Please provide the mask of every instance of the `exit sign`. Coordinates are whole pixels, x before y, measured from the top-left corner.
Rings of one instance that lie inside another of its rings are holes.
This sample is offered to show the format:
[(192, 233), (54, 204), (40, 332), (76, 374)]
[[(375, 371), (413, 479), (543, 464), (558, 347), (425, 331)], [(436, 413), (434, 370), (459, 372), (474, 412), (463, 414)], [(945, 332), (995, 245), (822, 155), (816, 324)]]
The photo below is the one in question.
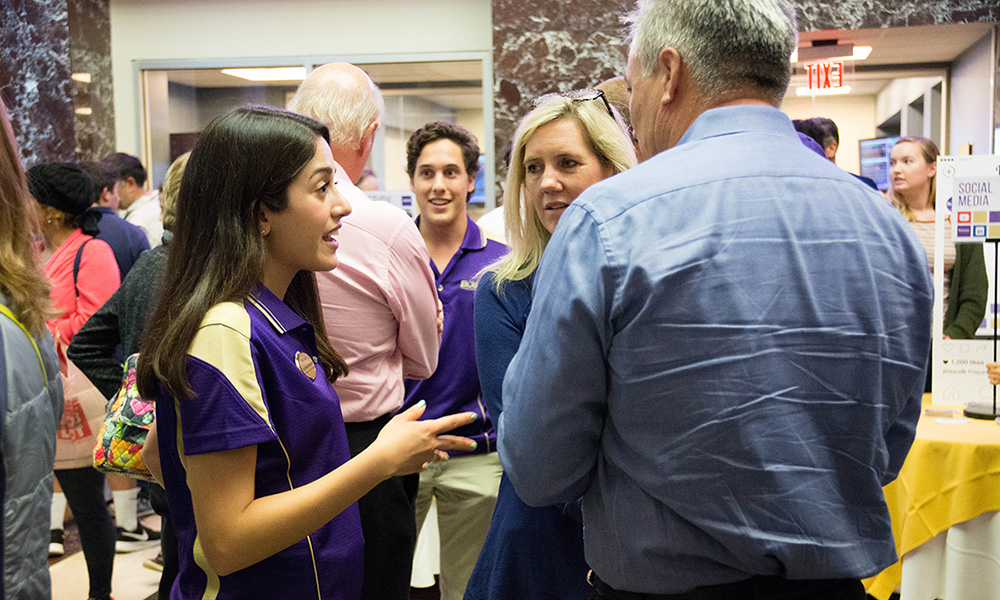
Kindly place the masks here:
[(805, 64), (808, 77), (808, 90), (836, 90), (844, 87), (844, 63), (842, 62), (824, 62)]

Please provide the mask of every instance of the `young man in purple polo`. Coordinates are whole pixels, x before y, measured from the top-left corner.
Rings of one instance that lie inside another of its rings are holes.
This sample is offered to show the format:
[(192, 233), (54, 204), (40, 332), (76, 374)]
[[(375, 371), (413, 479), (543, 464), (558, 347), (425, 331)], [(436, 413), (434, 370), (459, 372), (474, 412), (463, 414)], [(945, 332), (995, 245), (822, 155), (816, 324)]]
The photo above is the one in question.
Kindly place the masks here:
[(419, 530), (427, 513), (432, 498), (437, 498), (438, 521), (441, 543), (441, 571), (440, 584), (442, 600), (460, 600), (488, 531), (498, 491), (501, 468), (495, 449), (496, 432), (482, 400), (475, 356), (473, 329), (473, 308), (477, 273), (506, 253), (506, 245), (486, 237), (467, 215), (467, 203), (472, 194), (478, 165), (479, 150), (475, 137), (460, 126), (435, 121), (413, 133), (407, 144), (407, 170), (420, 212), (417, 222), (418, 229), (427, 247), (444, 314), (443, 334), (437, 369), (431, 377), (423, 381), (407, 380), (405, 409), (422, 399), (427, 402), (426, 419), (463, 411), (477, 411), (483, 418), (452, 433), (476, 440), (477, 448), (469, 454), (452, 453), (451, 460), (430, 465), (421, 475), (416, 505), (416, 522)]

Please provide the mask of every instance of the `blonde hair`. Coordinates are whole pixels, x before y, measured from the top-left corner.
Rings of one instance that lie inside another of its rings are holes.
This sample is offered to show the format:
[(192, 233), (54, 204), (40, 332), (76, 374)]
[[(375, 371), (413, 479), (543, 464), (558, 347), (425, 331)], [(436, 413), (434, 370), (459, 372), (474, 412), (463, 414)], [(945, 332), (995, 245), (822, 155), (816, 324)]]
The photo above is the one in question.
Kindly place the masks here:
[(525, 175), (524, 156), (527, 143), (541, 126), (562, 119), (571, 119), (577, 122), (590, 149), (600, 162), (614, 174), (636, 165), (637, 161), (630, 135), (621, 115), (614, 109), (610, 115), (604, 102), (599, 98), (588, 100), (575, 100), (568, 97), (558, 96), (536, 107), (523, 118), (514, 135), (503, 200), (505, 227), (509, 253), (485, 270), (494, 272), (498, 289), (502, 291), (504, 284), (525, 279), (536, 270), (551, 235), (544, 227), (535, 210), (524, 203), (524, 189)]
[[(905, 136), (896, 141), (893, 147), (897, 146), (902, 143), (906, 142), (915, 144), (920, 150), (923, 157), (928, 164), (935, 164), (940, 151), (934, 142), (930, 139), (918, 136)], [(914, 221), (916, 216), (899, 193), (892, 189), (891, 196), (892, 203), (908, 221)], [(930, 180), (929, 199), (932, 208), (936, 208), (936, 176), (932, 176)]]
[(50, 284), (37, 261), (32, 234), (39, 231), (38, 206), (30, 197), (24, 170), (20, 163), (17, 143), (4, 103), (0, 100), (0, 289), (9, 304), (9, 308), (33, 335), (44, 334), (47, 319), (53, 316), (50, 300)]
[(162, 225), (165, 230), (172, 231), (176, 218), (176, 205), (182, 179), (191, 152), (189, 151), (179, 156), (169, 167), (162, 185), (161, 196), (161, 203), (163, 210), (163, 220)]

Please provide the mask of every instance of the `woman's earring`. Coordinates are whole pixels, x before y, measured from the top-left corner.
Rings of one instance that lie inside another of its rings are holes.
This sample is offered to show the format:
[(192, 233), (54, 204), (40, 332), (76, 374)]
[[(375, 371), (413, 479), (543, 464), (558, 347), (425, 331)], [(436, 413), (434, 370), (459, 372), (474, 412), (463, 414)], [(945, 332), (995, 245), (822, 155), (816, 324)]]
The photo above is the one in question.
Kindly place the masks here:
[(266, 237), (267, 233), (266, 231), (262, 229), (261, 231), (261, 235)]

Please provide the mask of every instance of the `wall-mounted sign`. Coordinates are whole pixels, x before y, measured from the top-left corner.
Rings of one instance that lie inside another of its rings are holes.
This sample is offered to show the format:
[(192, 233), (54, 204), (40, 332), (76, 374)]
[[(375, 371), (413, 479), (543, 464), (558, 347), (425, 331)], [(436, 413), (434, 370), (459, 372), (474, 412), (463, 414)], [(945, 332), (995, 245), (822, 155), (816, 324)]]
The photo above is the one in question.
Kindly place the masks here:
[(413, 192), (408, 190), (378, 190), (376, 191), (365, 191), (366, 195), (373, 200), (387, 202), (402, 209), (412, 217), (416, 215), (416, 207)]
[(804, 65), (808, 78), (808, 90), (836, 90), (844, 87), (844, 61), (830, 61), (824, 62), (809, 63)]

